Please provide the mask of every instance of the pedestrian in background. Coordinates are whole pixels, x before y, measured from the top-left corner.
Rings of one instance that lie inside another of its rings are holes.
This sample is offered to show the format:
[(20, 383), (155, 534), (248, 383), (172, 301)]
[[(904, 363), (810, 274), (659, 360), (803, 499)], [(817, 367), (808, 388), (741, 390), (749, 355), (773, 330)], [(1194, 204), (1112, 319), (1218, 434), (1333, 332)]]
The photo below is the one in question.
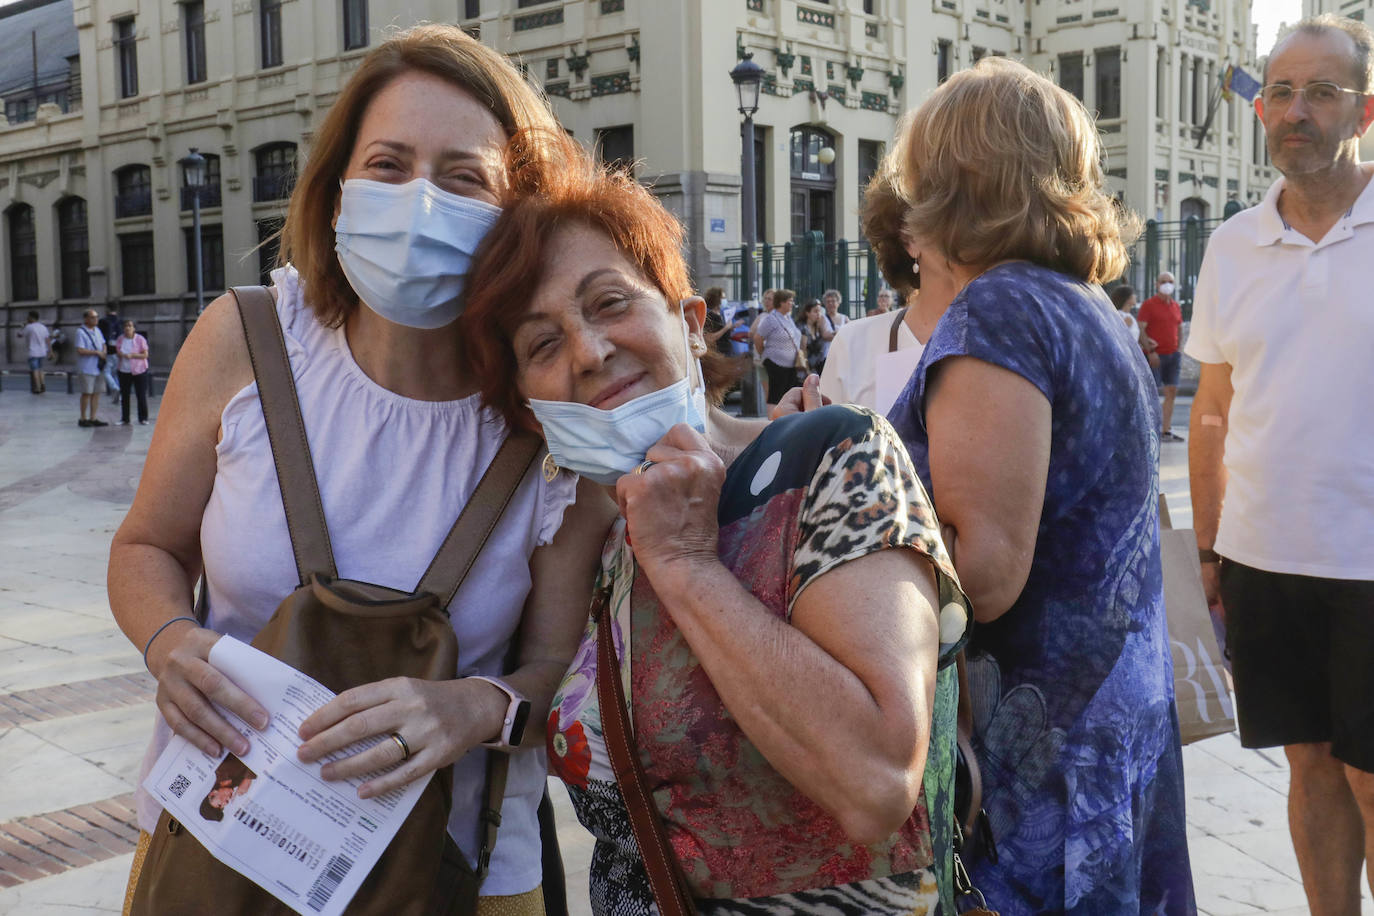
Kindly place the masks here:
[(798, 384), (800, 364), (804, 361), (801, 355), (802, 337), (801, 331), (791, 316), (796, 294), (790, 289), (774, 290), (773, 308), (761, 316), (752, 335), (753, 348), (762, 358), (767, 380), (766, 401), (775, 405), (787, 391)]
[(101, 372), (105, 385), (106, 393), (110, 395), (112, 403), (118, 398), (120, 390), (116, 372), (117, 368), (116, 342), (122, 332), (123, 324), (114, 305), (109, 304), (105, 315), (99, 319), (98, 324), (105, 341), (105, 352), (101, 361)]
[(106, 341), (98, 325), (98, 313), (93, 309), (88, 309), (83, 315), (83, 324), (77, 328), (75, 343), (77, 357), (76, 366), (80, 396), (80, 417), (78, 425), (82, 427), (101, 427), (109, 425), (98, 418), (102, 362), (107, 357)]
[(39, 319), (39, 312), (30, 310), (27, 316), (27, 323), (18, 335), (25, 341), (28, 362), (31, 378), (31, 391), (35, 394), (45, 393), (45, 386), (43, 367), (44, 359), (52, 357), (51, 344), (51, 335), (48, 329)]
[(1184, 437), (1173, 432), (1171, 426), (1181, 367), (1180, 334), (1182, 322), (1181, 308), (1175, 296), (1176, 286), (1174, 275), (1167, 271), (1158, 274), (1157, 293), (1144, 301), (1139, 308), (1137, 318), (1148, 340), (1146, 347), (1147, 353), (1154, 353), (1157, 359), (1150, 362), (1155, 378), (1163, 396), (1162, 419), (1160, 438), (1164, 442), (1184, 442)]
[(830, 289), (825, 292), (822, 297), (822, 303), (824, 307), (825, 333), (823, 337), (824, 343), (822, 359), (828, 358), (830, 345), (835, 335), (849, 320), (848, 316), (838, 310), (842, 302), (842, 296), (838, 290)]
[(1187, 352), (1202, 365), (1192, 409), (1189, 457), (1193, 518), (1208, 599), (1222, 606), (1235, 684), (1241, 743), (1252, 748), (1283, 746), (1290, 768), (1289, 823), (1310, 911), (1315, 916), (1359, 916), (1361, 868), (1374, 862), (1374, 462), (1374, 424), (1369, 399), (1374, 387), (1374, 314), (1369, 273), (1374, 262), (1374, 163), (1359, 161), (1359, 140), (1374, 119), (1374, 36), (1365, 24), (1324, 14), (1298, 23), (1269, 55), (1263, 88), (1255, 102), (1273, 164), (1282, 174), (1260, 203), (1217, 227), (1202, 261)]
[(1123, 212), (1105, 188), (1099, 136), (1085, 107), (1067, 91), (1008, 58), (986, 58), (942, 83), (902, 127), (878, 174), (910, 207), (900, 230), (870, 238), (887, 278), (919, 276), (915, 336), (927, 340), (920, 364), (889, 415), (934, 498), (958, 574), (978, 620), (970, 641), (968, 670), (977, 754), (999, 859), (976, 857), (969, 870), (993, 908), (1006, 916), (1059, 913), (1087, 916), (1196, 913), (1184, 820), (1183, 768), (1162, 589), (1157, 507), (1158, 405), (1150, 375), (1134, 340), (1098, 284), (1121, 275), (1139, 221)]
[(1110, 299), (1118, 311), (1132, 336), (1136, 339), (1152, 370), (1157, 369), (1160, 361), (1155, 351), (1155, 343), (1145, 334), (1141, 325), (1134, 313), (1137, 307), (1137, 296), (1133, 287), (1123, 284), (1113, 288), (1109, 294)]
[(138, 423), (146, 426), (149, 416), (148, 404), (149, 382), (149, 347), (146, 338), (138, 333), (133, 319), (123, 322), (123, 332), (115, 344), (118, 363), (118, 374), (121, 403), (121, 425), (129, 425), (131, 410), (131, 392), (136, 395), (138, 411)]
[(891, 311), (894, 306), (895, 299), (893, 291), (890, 287), (885, 286), (879, 290), (877, 294), (874, 308), (868, 311), (868, 315), (876, 315), (885, 314)]
[(732, 328), (726, 323), (722, 308), (722, 301), (724, 297), (724, 289), (718, 286), (712, 286), (702, 294), (707, 306), (706, 323), (703, 330), (708, 344), (713, 348), (727, 355), (732, 353), (729, 334)]
[(806, 372), (818, 374), (822, 371), (831, 333), (827, 324), (824, 309), (821, 302), (813, 299), (809, 301), (803, 313), (803, 319), (799, 326), (802, 333), (802, 347), (806, 362)]

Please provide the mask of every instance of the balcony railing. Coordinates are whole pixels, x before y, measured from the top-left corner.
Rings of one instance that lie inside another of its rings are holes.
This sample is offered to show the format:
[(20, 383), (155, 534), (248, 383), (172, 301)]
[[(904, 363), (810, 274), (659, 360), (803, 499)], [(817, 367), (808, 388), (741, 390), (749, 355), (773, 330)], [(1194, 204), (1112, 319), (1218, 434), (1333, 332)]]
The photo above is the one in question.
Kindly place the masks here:
[(252, 180), (253, 202), (269, 202), (288, 199), (294, 187), (295, 178), (294, 174), (271, 174), (256, 176)]
[(181, 187), (181, 211), (187, 211), (192, 209), (193, 196), (197, 190), (199, 191), (199, 202), (202, 209), (221, 206), (221, 186), (218, 182), (202, 186), (197, 189), (187, 186)]
[(150, 215), (152, 211), (152, 194), (150, 188), (139, 188), (115, 193), (115, 218), (133, 217)]

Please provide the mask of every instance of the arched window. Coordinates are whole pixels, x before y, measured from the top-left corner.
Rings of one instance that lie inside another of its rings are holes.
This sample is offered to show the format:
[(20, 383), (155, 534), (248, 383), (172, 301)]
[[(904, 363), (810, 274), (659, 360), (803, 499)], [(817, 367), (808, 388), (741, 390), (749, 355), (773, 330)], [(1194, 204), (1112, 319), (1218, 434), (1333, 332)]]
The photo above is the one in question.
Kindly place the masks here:
[(33, 208), (26, 204), (16, 204), (9, 209), (6, 215), (8, 234), (12, 300), (19, 301), (37, 300), (38, 296), (38, 280), (36, 254), (36, 236)]
[(254, 151), (255, 163), (255, 175), (253, 179), (253, 202), (270, 202), (289, 198), (294, 186), (295, 174), (296, 144), (287, 142), (266, 144)]
[(85, 200), (78, 197), (68, 197), (56, 205), (59, 234), (59, 256), (61, 280), (61, 297), (68, 299), (89, 297), (89, 246), (87, 226), (87, 209)]
[(148, 166), (140, 164), (131, 164), (123, 167), (115, 171), (115, 217), (120, 218), (151, 215), (152, 210), (151, 174)]

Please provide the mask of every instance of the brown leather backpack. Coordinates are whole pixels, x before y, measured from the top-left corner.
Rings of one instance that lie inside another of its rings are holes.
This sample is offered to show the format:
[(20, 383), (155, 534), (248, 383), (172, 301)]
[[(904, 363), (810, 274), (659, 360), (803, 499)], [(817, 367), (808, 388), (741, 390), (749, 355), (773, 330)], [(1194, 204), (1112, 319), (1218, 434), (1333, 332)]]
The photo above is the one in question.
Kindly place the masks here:
[[(293, 379), (273, 299), (263, 286), (232, 289), (238, 302), (279, 479), (300, 585), (285, 599), (251, 644), (311, 676), (334, 692), (396, 676), (440, 680), (456, 676), (458, 644), (446, 609), (535, 457), (540, 441), (530, 433), (512, 433), (501, 447), (414, 592), (406, 593), (369, 583), (338, 579)], [(452, 800), (452, 767), (446, 767), (432, 775), (418, 802), (350, 904), (348, 914), (436, 916), (473, 913), (496, 837), (509, 757), (488, 750), (486, 802), (480, 818), (484, 833), (475, 870), (446, 832)], [(289, 914), (294, 911), (214, 857), (166, 811), (161, 814), (135, 890), (131, 911), (138, 916)]]

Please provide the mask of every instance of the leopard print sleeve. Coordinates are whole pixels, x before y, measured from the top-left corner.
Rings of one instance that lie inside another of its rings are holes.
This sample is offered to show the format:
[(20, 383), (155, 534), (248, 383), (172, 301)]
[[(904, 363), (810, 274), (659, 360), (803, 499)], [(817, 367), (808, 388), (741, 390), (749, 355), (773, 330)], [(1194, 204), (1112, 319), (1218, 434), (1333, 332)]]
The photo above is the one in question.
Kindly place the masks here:
[(798, 516), (798, 537), (788, 584), (788, 616), (800, 594), (816, 578), (843, 563), (882, 549), (911, 547), (930, 560), (937, 575), (942, 612), (941, 646), (961, 641), (963, 625), (957, 635), (944, 621), (957, 615), (943, 611), (951, 602), (966, 613), (967, 603), (941, 538), (937, 516), (900, 439), (886, 420), (865, 410), (869, 422), (864, 433), (852, 432), (830, 446), (821, 459), (803, 497)]

